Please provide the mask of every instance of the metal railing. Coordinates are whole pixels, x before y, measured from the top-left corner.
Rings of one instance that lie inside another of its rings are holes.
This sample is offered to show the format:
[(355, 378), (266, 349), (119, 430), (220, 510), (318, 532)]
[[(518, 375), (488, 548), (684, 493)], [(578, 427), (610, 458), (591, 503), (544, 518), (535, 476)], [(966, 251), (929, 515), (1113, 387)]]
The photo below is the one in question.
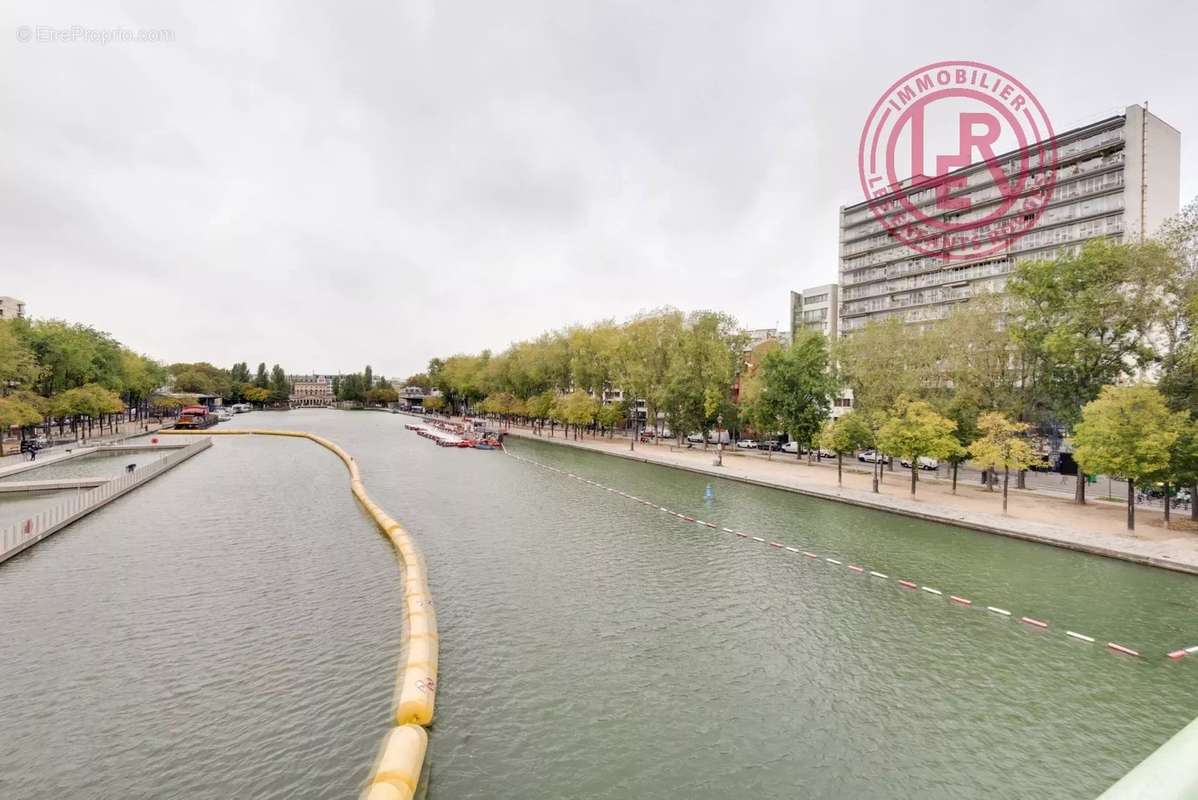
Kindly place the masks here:
[(103, 505), (118, 495), (174, 466), (211, 445), (210, 439), (203, 439), (178, 449), (174, 449), (163, 457), (81, 494), (68, 501), (5, 528), (0, 534), (0, 562), (12, 552), (21, 549), (62, 525)]

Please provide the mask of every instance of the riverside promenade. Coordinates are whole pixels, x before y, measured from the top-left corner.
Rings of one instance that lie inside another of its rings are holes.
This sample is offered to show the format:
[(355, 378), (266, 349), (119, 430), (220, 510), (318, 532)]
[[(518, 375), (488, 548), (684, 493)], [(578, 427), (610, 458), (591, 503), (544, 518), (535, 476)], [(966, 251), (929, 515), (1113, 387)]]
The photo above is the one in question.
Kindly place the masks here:
[(559, 428), (555, 437), (534, 434), (532, 429), (515, 426), (504, 429), (509, 436), (572, 447), (624, 458), (783, 490), (864, 507), (1193, 574), (1198, 574), (1198, 532), (1163, 529), (1159, 510), (1137, 509), (1137, 531), (1125, 530), (1125, 509), (1119, 504), (1091, 500), (1086, 506), (1076, 506), (1068, 499), (1028, 490), (1010, 490), (1009, 513), (1001, 514), (1001, 491), (990, 492), (977, 485), (959, 483), (955, 495), (948, 481), (921, 476), (916, 496), (910, 496), (908, 472), (886, 472), (879, 493), (872, 493), (870, 473), (845, 468), (843, 486), (838, 488), (836, 463), (808, 464), (806, 460), (780, 454), (771, 459), (741, 455), (728, 448), (723, 453), (723, 466), (714, 466), (715, 448), (681, 448), (665, 444), (638, 444), (630, 451), (628, 437), (567, 439)]

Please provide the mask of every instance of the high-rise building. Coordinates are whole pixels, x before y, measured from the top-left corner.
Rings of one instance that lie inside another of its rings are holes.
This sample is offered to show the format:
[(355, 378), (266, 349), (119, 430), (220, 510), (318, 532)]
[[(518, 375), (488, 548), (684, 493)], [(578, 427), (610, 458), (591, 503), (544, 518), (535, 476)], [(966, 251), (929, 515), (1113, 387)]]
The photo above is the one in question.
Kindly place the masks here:
[[(800, 292), (790, 291), (791, 340), (801, 330), (814, 330), (824, 335), (831, 342), (839, 336), (839, 308), (840, 288), (838, 284), (832, 283), (809, 288)], [(850, 389), (844, 386), (832, 401), (831, 416), (836, 419), (852, 410), (853, 397)]]
[[(1055, 135), (1055, 186), (1041, 215), (1027, 232), (986, 255), (966, 259), (967, 247), (952, 237), (929, 235), (917, 250), (897, 240), (873, 213), (878, 208), (913, 207), (947, 225), (960, 220), (961, 208), (981, 216), (1004, 200), (989, 164), (982, 161), (952, 172), (952, 182), (930, 187), (922, 176), (908, 180), (887, 195), (840, 209), (840, 333), (846, 336), (870, 320), (897, 315), (910, 324), (940, 319), (955, 305), (983, 292), (1002, 292), (1017, 261), (1050, 257), (1100, 236), (1130, 241), (1152, 234), (1165, 219), (1178, 213), (1180, 182), (1180, 133), (1140, 105), (1131, 105), (1122, 114)], [(1013, 206), (1003, 218), (989, 223), (995, 230), (1033, 218), (1024, 208)], [(939, 193), (947, 186), (964, 187), (948, 211), (933, 210)], [(995, 159), (1009, 178), (1018, 173), (1019, 151)], [(984, 234), (985, 226), (972, 230)]]
[(26, 316), (26, 304), (22, 301), (16, 298), (7, 296), (0, 296), (0, 320), (23, 318)]
[(802, 329), (815, 330), (834, 340), (838, 334), (839, 300), (839, 286), (834, 283), (813, 287), (799, 292), (791, 291), (791, 335)]

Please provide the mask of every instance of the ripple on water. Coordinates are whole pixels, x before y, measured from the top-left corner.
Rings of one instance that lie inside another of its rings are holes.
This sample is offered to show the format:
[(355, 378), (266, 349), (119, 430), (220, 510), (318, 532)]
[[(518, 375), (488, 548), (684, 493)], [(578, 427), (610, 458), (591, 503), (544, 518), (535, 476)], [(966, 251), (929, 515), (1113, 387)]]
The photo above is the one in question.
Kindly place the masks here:
[[(1053, 620), (1050, 635), (940, 598), (678, 520), (601, 490), (493, 453), (441, 449), (402, 429), (403, 417), (314, 411), (240, 418), (232, 424), (309, 429), (338, 441), (357, 457), (373, 497), (409, 528), (426, 555), (442, 639), (438, 717), (430, 739), (427, 780), (431, 798), (945, 798), (1092, 798), (1197, 713), (1194, 663), (1126, 659), (1060, 636), (1060, 625), (1160, 651), (1198, 637), (1194, 579), (721, 481), (705, 504), (706, 477), (534, 444), (514, 443), (522, 452), (693, 516), (820, 553)], [(305, 441), (221, 439), (212, 450), (0, 569), (0, 608), (29, 610), (1, 617), (0, 797), (49, 797), (82, 791), (121, 797), (338, 797), (352, 795), (365, 776), (386, 724), (401, 634), (395, 557), (354, 506), (336, 458)]]

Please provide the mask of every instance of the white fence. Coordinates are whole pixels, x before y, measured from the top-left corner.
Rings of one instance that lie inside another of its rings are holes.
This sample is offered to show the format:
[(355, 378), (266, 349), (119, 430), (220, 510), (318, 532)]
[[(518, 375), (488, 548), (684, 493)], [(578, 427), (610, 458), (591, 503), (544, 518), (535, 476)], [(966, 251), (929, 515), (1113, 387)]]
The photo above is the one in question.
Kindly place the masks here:
[(166, 456), (109, 481), (66, 502), (4, 529), (0, 534), (0, 562), (31, 546), (46, 537), (145, 482), (170, 469), (199, 452), (211, 446), (211, 439), (205, 438), (178, 449), (172, 449)]

